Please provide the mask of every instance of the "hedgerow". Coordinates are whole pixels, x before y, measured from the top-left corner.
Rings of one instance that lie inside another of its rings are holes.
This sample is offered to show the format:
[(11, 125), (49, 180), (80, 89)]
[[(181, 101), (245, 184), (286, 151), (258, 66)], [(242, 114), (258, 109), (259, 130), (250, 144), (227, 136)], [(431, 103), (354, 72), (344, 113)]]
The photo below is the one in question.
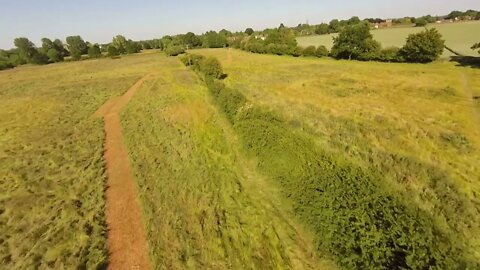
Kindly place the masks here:
[(292, 200), (296, 214), (313, 230), (316, 236), (318, 249), (334, 255), (340, 265), (348, 269), (462, 269), (470, 267), (475, 268), (478, 264), (469, 260), (462, 245), (451, 232), (441, 228), (436, 223), (432, 215), (407, 200), (408, 196), (392, 190), (385, 185), (380, 173), (372, 169), (366, 169), (323, 150), (307, 135), (299, 132), (282, 117), (264, 107), (253, 104), (239, 91), (227, 87), (222, 83), (206, 76), (205, 81), (211, 94), (219, 107), (226, 115), (240, 139), (246, 153), (257, 160), (259, 170), (279, 183), (285, 195)]

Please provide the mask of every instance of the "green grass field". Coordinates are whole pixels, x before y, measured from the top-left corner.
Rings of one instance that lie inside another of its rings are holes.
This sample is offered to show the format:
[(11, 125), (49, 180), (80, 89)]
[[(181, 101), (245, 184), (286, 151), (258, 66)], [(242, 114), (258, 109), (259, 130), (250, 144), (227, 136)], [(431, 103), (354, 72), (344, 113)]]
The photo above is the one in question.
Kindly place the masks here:
[(0, 187), (0, 269), (92, 269), (106, 264), (104, 204), (105, 172), (103, 158), (103, 122), (91, 116), (109, 97), (121, 94), (146, 72), (152, 70), (156, 64), (147, 54), (115, 60), (108, 59), (41, 66), (27, 66), (0, 72)]
[[(446, 45), (459, 53), (468, 56), (477, 56), (476, 52), (470, 49), (473, 44), (477, 43), (480, 38), (480, 21), (470, 21), (472, 22), (467, 22), (444, 24), (431, 24), (427, 27), (433, 27), (439, 30), (443, 37), (446, 41)], [(406, 39), (409, 34), (416, 33), (421, 31), (425, 28), (417, 27), (393, 27), (395, 28), (390, 28), (374, 30), (371, 32), (376, 40), (380, 42), (384, 48), (392, 46), (401, 47), (405, 44)], [(323, 45), (330, 49), (333, 45), (333, 41), (332, 37), (336, 34), (331, 35), (309, 36), (297, 38), (298, 44), (303, 47), (314, 45), (314, 46)], [(452, 53), (445, 50), (443, 56), (444, 57), (449, 57), (453, 55)]]
[[(480, 102), (473, 96), (480, 96), (480, 68), (456, 67), (455, 63), (441, 61), (428, 64), (398, 64), (348, 61), (253, 54), (231, 49), (201, 49), (193, 52), (218, 58), (224, 66), (226, 93), (217, 93), (195, 72), (183, 66), (178, 59), (155, 51), (114, 59), (105, 59), (38, 66), (26, 66), (0, 72), (0, 269), (92, 269), (104, 267), (108, 260), (104, 211), (105, 171), (103, 157), (103, 122), (91, 115), (110, 97), (119, 96), (145, 74), (152, 74), (121, 114), (124, 137), (139, 190), (152, 265), (157, 269), (298, 269), (379, 268), (380, 264), (360, 264), (377, 260), (384, 266), (397, 262), (381, 261), (391, 247), (391, 239), (407, 242), (402, 245), (418, 249), (416, 256), (396, 258), (411, 265), (425, 265), (421, 254), (424, 250), (460, 256), (436, 259), (448, 266), (461, 262), (478, 263), (480, 259), (480, 167)], [(372, 226), (372, 209), (377, 211)], [(419, 239), (402, 238), (412, 234)]]

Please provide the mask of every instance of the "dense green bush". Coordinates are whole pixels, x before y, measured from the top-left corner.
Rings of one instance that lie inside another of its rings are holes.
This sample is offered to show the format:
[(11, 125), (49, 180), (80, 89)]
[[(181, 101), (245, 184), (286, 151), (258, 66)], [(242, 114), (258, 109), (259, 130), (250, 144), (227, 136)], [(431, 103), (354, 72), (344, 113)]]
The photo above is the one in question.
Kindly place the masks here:
[(4, 57), (0, 57), (0, 70), (3, 70), (13, 68), (14, 66), (9, 60), (9, 59)]
[(102, 55), (101, 51), (99, 46), (95, 44), (89, 47), (88, 52), (89, 58), (100, 58)]
[(377, 61), (386, 62), (400, 62), (401, 60), (399, 57), (399, 53), (400, 49), (396, 47), (389, 47), (387, 48), (381, 49), (378, 53)]
[(407, 200), (408, 195), (393, 191), (385, 185), (381, 173), (360, 167), (322, 149), (307, 134), (299, 132), (280, 116), (263, 107), (250, 103), (243, 94), (234, 89), (227, 88), (221, 83), (207, 76), (206, 83), (219, 108), (225, 112), (226, 116), (239, 136), (247, 154), (258, 161), (258, 168), (265, 174), (279, 182), (285, 195), (292, 200), (295, 212), (316, 233), (318, 248), (335, 256), (339, 264), (347, 269), (474, 269), (480, 265), (468, 260), (460, 242), (447, 232), (437, 226), (432, 216)]
[(170, 46), (165, 49), (165, 54), (168, 56), (176, 56), (185, 53), (185, 49), (181, 46)]
[(419, 33), (409, 35), (407, 39), (406, 43), (399, 53), (403, 59), (408, 62), (412, 62), (425, 63), (431, 62), (439, 58), (443, 51), (445, 45), (445, 41), (443, 40), (441, 35), (436, 29), (432, 28), (423, 31)]
[(187, 53), (180, 57), (180, 61), (186, 66), (194, 66), (198, 67), (201, 60), (203, 60), (205, 57), (201, 55), (195, 54), (191, 54)]
[(325, 45), (319, 45), (316, 50), (315, 52), (315, 56), (320, 57), (325, 57), (329, 55), (329, 52)]
[(315, 56), (316, 50), (315, 46), (309, 46), (305, 48), (304, 48), (302, 52), (302, 55), (305, 56)]
[(296, 57), (298, 57), (302, 55), (304, 50), (300, 47), (296, 46), (298, 47), (291, 48), (288, 53), (290, 55)]
[(221, 64), (216, 58), (212, 57), (206, 57), (208, 58), (201, 59), (199, 63), (199, 70), (205, 75), (216, 79), (220, 79), (224, 75), (223, 70)]
[(114, 57), (119, 56), (119, 53), (117, 47), (113, 45), (109, 45), (107, 49), (107, 55), (110, 57)]
[(415, 23), (415, 27), (425, 27), (428, 23), (428, 21), (427, 20), (423, 18), (418, 18), (420, 19), (417, 19)]

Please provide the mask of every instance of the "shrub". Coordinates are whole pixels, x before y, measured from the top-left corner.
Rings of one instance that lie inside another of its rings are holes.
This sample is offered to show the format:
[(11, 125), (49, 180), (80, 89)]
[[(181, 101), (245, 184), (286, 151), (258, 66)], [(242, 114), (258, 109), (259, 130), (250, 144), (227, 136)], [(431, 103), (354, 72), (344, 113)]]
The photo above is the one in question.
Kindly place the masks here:
[(331, 51), (331, 55), (335, 58), (339, 59), (360, 60), (370, 60), (370, 57), (380, 50), (380, 44), (374, 40), (370, 32), (370, 26), (366, 23), (358, 23), (358, 24), (346, 26), (334, 40), (334, 44)]
[(199, 68), (202, 73), (208, 77), (211, 77), (216, 79), (220, 79), (224, 75), (223, 70), (221, 64), (216, 58), (212, 57), (208, 57), (204, 59), (202, 59), (199, 63)]
[(109, 45), (107, 49), (107, 52), (108, 56), (113, 57), (119, 56), (119, 53), (117, 48), (113, 45)]
[(170, 46), (165, 49), (165, 54), (168, 56), (176, 56), (185, 53), (185, 49), (181, 46)]
[(187, 54), (189, 53), (185, 54), (181, 57), (180, 56), (180, 61), (186, 66), (192, 66), (199, 67), (199, 64), (205, 57), (201, 55), (195, 54)]
[(49, 59), (50, 62), (59, 62), (63, 60), (63, 58), (60, 52), (53, 48), (48, 50), (47, 55)]
[(45, 53), (37, 51), (33, 56), (31, 60), (31, 63), (35, 64), (40, 65), (48, 64), (49, 60), (48, 56)]
[(378, 53), (378, 57), (376, 60), (384, 62), (400, 62), (401, 59), (399, 59), (399, 53), (400, 49), (396, 47), (390, 47), (383, 49)]
[(315, 46), (309, 46), (305, 48), (304, 47), (302, 54), (304, 56), (315, 56), (316, 49)]
[(432, 28), (418, 33), (409, 35), (406, 42), (405, 46), (401, 49), (399, 53), (407, 62), (411, 62), (426, 63), (431, 62), (439, 58), (443, 51), (445, 45), (445, 41), (443, 40), (441, 35), (436, 29)]
[(423, 18), (418, 18), (420, 19), (417, 19), (415, 23), (415, 27), (425, 27), (428, 23), (428, 21), (427, 20)]
[(329, 52), (327, 48), (323, 45), (319, 45), (321, 46), (318, 46), (315, 52), (315, 56), (320, 57), (324, 57), (328, 56)]
[(290, 50), (288, 53), (290, 55), (295, 56), (293, 57), (298, 57), (302, 55), (304, 50), (300, 47), (295, 47), (291, 49)]
[(10, 63), (8, 58), (6, 58), (0, 57), (0, 70), (3, 70), (12, 68), (15, 66), (11, 63)]
[(102, 54), (99, 46), (97, 45), (93, 45), (89, 47), (88, 52), (89, 58), (98, 58), (102, 56)]

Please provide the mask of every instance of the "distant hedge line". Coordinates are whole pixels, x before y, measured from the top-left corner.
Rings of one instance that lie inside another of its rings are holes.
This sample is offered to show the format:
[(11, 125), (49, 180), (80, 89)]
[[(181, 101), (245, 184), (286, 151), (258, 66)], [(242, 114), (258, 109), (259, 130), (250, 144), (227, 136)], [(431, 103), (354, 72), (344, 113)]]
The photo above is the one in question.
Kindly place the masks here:
[[(309, 137), (290, 126), (285, 119), (264, 107), (253, 104), (239, 91), (227, 87), (221, 82), (209, 76), (205, 76), (205, 81), (218, 106), (224, 113), (238, 135), (247, 154), (258, 160), (258, 168), (280, 184), (285, 195), (293, 201), (296, 214), (315, 232), (319, 250), (325, 250), (335, 256), (339, 264), (348, 269), (462, 269), (479, 267), (478, 263), (468, 261), (463, 245), (455, 241), (454, 235), (439, 228), (435, 223), (431, 215), (404, 199), (408, 196), (390, 191), (383, 183), (382, 176), (373, 171), (364, 169), (330, 154), (319, 147)], [(204, 75), (202, 69), (197, 70)]]

